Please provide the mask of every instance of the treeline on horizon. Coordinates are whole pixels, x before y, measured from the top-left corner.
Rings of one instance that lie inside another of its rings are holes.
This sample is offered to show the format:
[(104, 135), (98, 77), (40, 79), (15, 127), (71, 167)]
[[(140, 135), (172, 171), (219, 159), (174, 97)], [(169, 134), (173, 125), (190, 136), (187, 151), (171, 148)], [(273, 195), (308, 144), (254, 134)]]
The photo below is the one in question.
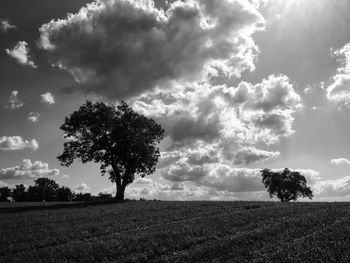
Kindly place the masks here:
[(34, 181), (35, 185), (27, 187), (23, 184), (18, 184), (12, 189), (5, 186), (0, 188), (0, 202), (8, 202), (12, 201), (19, 202), (58, 202), (81, 201), (106, 200), (112, 199), (112, 194), (99, 193), (96, 197), (90, 193), (76, 193), (68, 187), (64, 186), (60, 186), (56, 181), (46, 178), (39, 178)]

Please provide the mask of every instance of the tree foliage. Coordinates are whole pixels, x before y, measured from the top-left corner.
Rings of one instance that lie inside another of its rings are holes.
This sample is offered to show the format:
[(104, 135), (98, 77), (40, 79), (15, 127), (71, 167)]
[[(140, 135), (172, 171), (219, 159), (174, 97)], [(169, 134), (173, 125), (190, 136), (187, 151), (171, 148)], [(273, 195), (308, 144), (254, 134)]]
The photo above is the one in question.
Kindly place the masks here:
[(57, 192), (59, 188), (59, 186), (56, 182), (56, 181), (46, 178), (39, 178), (34, 181), (36, 185), (28, 187), (28, 193), (29, 197), (28, 198), (35, 201), (56, 201), (57, 199)]
[(0, 190), (0, 202), (5, 202), (9, 201), (9, 197), (11, 197), (11, 189), (10, 189), (7, 187), (1, 187)]
[(292, 171), (286, 168), (282, 171), (273, 171), (269, 169), (265, 169), (261, 171), (262, 181), (270, 196), (271, 197), (276, 196), (283, 202), (296, 201), (298, 197), (303, 197), (303, 198), (307, 197), (312, 199), (313, 195), (312, 190), (306, 184), (307, 182), (305, 177), (296, 171)]
[(100, 193), (96, 196), (89, 193), (76, 193), (72, 191), (69, 187), (63, 186), (59, 186), (55, 181), (48, 178), (39, 178), (34, 181), (34, 185), (27, 187), (22, 184), (17, 185), (12, 189), (8, 187), (0, 187), (0, 202), (6, 202), (10, 201), (11, 196), (13, 201), (18, 202), (43, 202), (41, 201), (50, 202), (58, 202), (81, 201), (100, 201), (109, 200), (112, 198), (111, 194)]
[(25, 186), (22, 184), (18, 185), (15, 185), (15, 187), (12, 191), (12, 198), (17, 202), (21, 202), (28, 201), (29, 197), (28, 198), (28, 193)]
[(69, 116), (65, 118), (64, 124), (60, 127), (64, 132), (64, 136), (67, 140), (64, 144), (64, 151), (58, 158), (62, 165), (68, 166), (72, 164), (75, 159), (80, 159), (84, 163), (92, 161), (100, 164), (100, 169), (103, 176), (109, 170), (111, 181), (116, 183), (117, 190), (116, 199), (123, 199), (125, 188), (128, 184), (132, 183), (136, 175), (143, 177), (154, 172), (160, 155), (158, 144), (163, 137), (164, 131), (159, 124), (152, 119), (144, 116), (136, 112), (124, 102), (116, 107), (102, 103), (88, 101)]
[(68, 187), (63, 186), (58, 188), (56, 193), (57, 197), (57, 200), (62, 201), (72, 201), (74, 197), (74, 194), (69, 187)]

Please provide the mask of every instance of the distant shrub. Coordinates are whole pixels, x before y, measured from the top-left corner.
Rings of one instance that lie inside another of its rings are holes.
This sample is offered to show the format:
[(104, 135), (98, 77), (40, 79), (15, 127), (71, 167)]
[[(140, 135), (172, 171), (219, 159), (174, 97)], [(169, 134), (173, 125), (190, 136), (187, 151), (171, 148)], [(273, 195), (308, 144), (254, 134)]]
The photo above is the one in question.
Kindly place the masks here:
[(307, 197), (312, 199), (313, 195), (312, 190), (306, 184), (306, 178), (297, 171), (292, 171), (286, 168), (282, 171), (272, 171), (268, 169), (261, 170), (262, 181), (267, 189), (268, 193), (269, 193), (270, 197), (276, 196), (283, 202), (288, 202), (292, 200), (295, 201), (300, 197)]
[(90, 201), (94, 200), (94, 197), (89, 193), (75, 193), (73, 199), (73, 201)]
[(33, 181), (36, 183), (32, 186), (27, 187), (23, 184), (15, 185), (15, 189), (9, 189), (8, 187), (4, 187), (0, 188), (0, 201), (8, 201), (11, 199), (16, 202), (54, 202), (82, 201), (103, 200), (107, 200), (112, 198), (112, 195), (108, 194), (104, 194), (100, 193), (97, 197), (89, 193), (75, 193), (68, 187), (64, 186), (60, 186), (53, 180), (46, 178), (39, 178)]
[(101, 193), (100, 192), (96, 198), (99, 200), (109, 200), (113, 199), (112, 194)]
[(7, 187), (1, 187), (0, 190), (0, 202), (9, 202), (9, 198), (11, 197), (11, 189), (10, 189)]

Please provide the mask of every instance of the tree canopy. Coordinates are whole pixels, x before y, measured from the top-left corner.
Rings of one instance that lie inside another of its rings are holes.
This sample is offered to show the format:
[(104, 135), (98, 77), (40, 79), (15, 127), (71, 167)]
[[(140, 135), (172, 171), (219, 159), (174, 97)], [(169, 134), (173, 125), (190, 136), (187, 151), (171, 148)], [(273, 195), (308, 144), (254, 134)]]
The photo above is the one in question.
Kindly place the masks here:
[(100, 168), (102, 175), (109, 171), (111, 181), (116, 183), (117, 192), (116, 199), (122, 200), (124, 197), (125, 186), (133, 182), (136, 174), (142, 177), (154, 173), (160, 154), (158, 144), (164, 135), (164, 131), (159, 124), (152, 119), (134, 111), (130, 106), (123, 102), (117, 107), (100, 102), (94, 102), (88, 101), (76, 111), (66, 118), (64, 124), (60, 127), (64, 132), (64, 136), (67, 140), (64, 144), (64, 151), (58, 158), (62, 165), (68, 166), (72, 164), (75, 159), (80, 159), (84, 163), (92, 161), (100, 164)]
[(306, 184), (307, 182), (305, 177), (296, 171), (292, 171), (286, 168), (282, 171), (273, 171), (269, 169), (265, 169), (261, 171), (262, 181), (270, 196), (271, 197), (276, 196), (283, 202), (296, 201), (298, 197), (303, 197), (303, 198), (307, 197), (312, 199), (313, 195), (312, 190)]
[(1, 187), (0, 190), (0, 202), (7, 201), (10, 196), (11, 196), (11, 189), (10, 189), (7, 187)]
[(28, 194), (30, 199), (36, 201), (55, 201), (57, 198), (57, 192), (59, 188), (59, 186), (56, 181), (46, 178), (39, 178), (35, 180), (34, 179), (35, 185), (33, 186), (29, 186), (28, 190)]

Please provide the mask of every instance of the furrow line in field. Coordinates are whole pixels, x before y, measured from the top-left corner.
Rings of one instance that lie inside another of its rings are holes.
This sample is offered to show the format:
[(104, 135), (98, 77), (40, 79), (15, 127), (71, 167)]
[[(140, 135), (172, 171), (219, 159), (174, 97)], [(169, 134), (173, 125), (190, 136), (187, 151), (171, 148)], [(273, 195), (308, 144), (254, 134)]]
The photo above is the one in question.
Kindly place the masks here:
[[(222, 213), (210, 215), (199, 216), (172, 221), (148, 225), (131, 229), (128, 229), (120, 231), (105, 233), (99, 235), (95, 235), (88, 238), (84, 238), (82, 239), (77, 236), (79, 238), (71, 240), (67, 240), (67, 242), (63, 242), (40, 246), (34, 247), (29, 247), (24, 249), (16, 250), (7, 254), (8, 255), (12, 254), (13, 255), (19, 254), (19, 253), (27, 251), (30, 249), (38, 251), (47, 248), (62, 246), (72, 243), (86, 242), (90, 242), (94, 240), (97, 240), (102, 237), (106, 236), (110, 236), (112, 237), (129, 233), (141, 231), (151, 228), (180, 224), (183, 224), (187, 222), (195, 222), (193, 221), (209, 218), (213, 218), (217, 217), (233, 215), (237, 213), (250, 211), (243, 208), (239, 209), (235, 208), (231, 213), (226, 212)], [(268, 207), (263, 207), (265, 212), (271, 210), (278, 209), (279, 207), (286, 208), (282, 210), (289, 210), (291, 208), (283, 204), (274, 205), (276, 206)], [(6, 257), (5, 254), (4, 256), (0, 256), (0, 258)], [(257, 208), (253, 210), (258, 210)]]
[[(348, 214), (337, 220), (333, 223), (330, 225), (328, 225), (324, 228), (319, 229), (301, 237), (295, 238), (287, 242), (287, 243), (290, 247), (291, 244), (297, 243), (301, 243), (300, 242), (315, 236), (332, 228), (335, 227), (335, 226), (346, 222), (349, 221), (350, 215), (350, 213), (348, 213)], [(261, 254), (261, 258), (254, 262), (265, 262), (267, 256), (268, 257), (272, 257), (279, 254), (279, 253), (283, 252), (285, 244), (284, 246), (281, 246), (278, 250), (273, 253), (263, 254)]]
[[(97, 240), (102, 237), (108, 236), (112, 237), (129, 233), (142, 231), (150, 228), (166, 226), (179, 224), (183, 224), (187, 222), (193, 222), (197, 220), (226, 216), (233, 215), (240, 212), (246, 212), (250, 210), (244, 210), (242, 206), (242, 209), (235, 209), (230, 213), (226, 213), (228, 212), (218, 214), (202, 216), (193, 217), (184, 219), (161, 223), (148, 225), (146, 226), (130, 229), (125, 230), (112, 233), (105, 233), (100, 235), (96, 235), (89, 238), (80, 239), (78, 238), (74, 240), (68, 240), (67, 242), (63, 242), (47, 245), (30, 248), (31, 249), (39, 251), (43, 249), (67, 245), (71, 243), (82, 242), (90, 242), (93, 240)], [(282, 204), (278, 204), (277, 206), (265, 208), (264, 211), (269, 210), (273, 210), (279, 207), (288, 208)], [(27, 249), (23, 249), (14, 251), (10, 254), (15, 255), (19, 253), (27, 251), (28, 247)], [(256, 210), (258, 209), (253, 209)]]
[[(200, 247), (201, 245), (215, 241), (219, 243), (223, 243), (224, 240), (229, 240), (233, 241), (234, 239), (242, 237), (247, 234), (248, 235), (252, 232), (256, 231), (254, 230), (250, 230), (252, 231), (239, 231), (237, 234), (225, 236), (221, 238), (213, 238), (205, 240), (194, 245), (189, 248), (178, 250), (174, 252), (173, 250), (172, 253), (179, 254), (185, 254), (185, 252), (191, 250), (195, 247)], [(266, 224), (262, 226), (262, 228), (267, 230), (267, 232), (272, 232), (271, 229), (276, 227), (275, 223), (270, 224), (267, 222)], [(323, 232), (318, 230), (317, 231), (313, 231), (309, 234), (307, 235), (302, 238), (306, 238), (315, 234), (317, 234), (317, 232)], [(337, 222), (334, 222), (330, 227), (339, 223), (341, 223), (345, 220), (337, 220)], [(165, 256), (169, 253), (165, 253), (156, 256)], [(283, 220), (278, 223), (283, 224)], [(219, 260), (221, 258), (214, 258), (213, 260), (217, 259)], [(294, 239), (298, 241), (299, 238)], [(162, 262), (160, 261), (154, 261), (157, 262)], [(317, 213), (318, 212), (314, 213), (317, 214)]]
[[(80, 239), (72, 240), (55, 244), (45, 246), (35, 247), (31, 249), (38, 250), (54, 247), (58, 246), (65, 245), (76, 242), (86, 242), (106, 236), (114, 236), (123, 235), (127, 233), (144, 230), (151, 228), (163, 226), (174, 225), (182, 223), (194, 221), (202, 219), (218, 217), (223, 216), (227, 216), (228, 214), (227, 212), (219, 214), (202, 216), (194, 217), (178, 220), (168, 222), (153, 224), (141, 227), (134, 228), (132, 229), (128, 229), (116, 232), (109, 233), (105, 233), (98, 235), (93, 236), (89, 238)], [(25, 249), (21, 250), (17, 250), (12, 252), (11, 254), (14, 255), (23, 252), (24, 252), (28, 249)], [(239, 211), (233, 211), (233, 213), (231, 214), (233, 214)], [(0, 259), (3, 257), (1, 254)]]

